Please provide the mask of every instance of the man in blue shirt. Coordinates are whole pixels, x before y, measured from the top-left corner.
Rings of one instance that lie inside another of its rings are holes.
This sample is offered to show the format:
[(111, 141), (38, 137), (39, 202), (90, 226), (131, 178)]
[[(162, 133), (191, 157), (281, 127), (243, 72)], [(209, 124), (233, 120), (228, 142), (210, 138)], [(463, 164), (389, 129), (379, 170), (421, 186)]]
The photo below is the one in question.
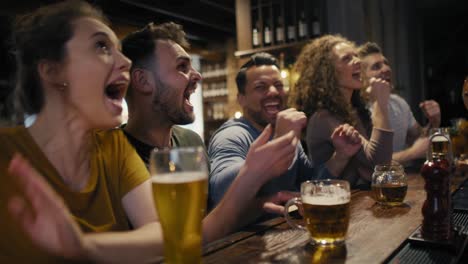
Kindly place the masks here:
[[(210, 207), (214, 207), (222, 198), (243, 165), (252, 142), (256, 139), (269, 123), (274, 127), (273, 139), (293, 131), (296, 138), (297, 147), (294, 160), (286, 171), (274, 171), (274, 168), (268, 169), (263, 173), (278, 175), (264, 185), (257, 194), (257, 197), (270, 197), (281, 191), (299, 191), (301, 182), (313, 179), (335, 178), (347, 163), (346, 159), (333, 160), (330, 164), (315, 166), (307, 157), (299, 141), (302, 129), (306, 126), (307, 119), (304, 113), (291, 108), (285, 110), (285, 92), (276, 59), (272, 55), (265, 53), (259, 53), (253, 55), (249, 61), (242, 66), (236, 78), (238, 90), (238, 101), (243, 110), (243, 117), (227, 121), (215, 132), (210, 141), (208, 152), (211, 163), (210, 184), (209, 188), (210, 200)], [(360, 149), (361, 143), (359, 135), (352, 126), (346, 125), (337, 128), (332, 138), (333, 142), (346, 158), (350, 157)], [(256, 218), (257, 222), (264, 219), (263, 211), (259, 210)], [(274, 208), (262, 208), (267, 211), (275, 212)]]

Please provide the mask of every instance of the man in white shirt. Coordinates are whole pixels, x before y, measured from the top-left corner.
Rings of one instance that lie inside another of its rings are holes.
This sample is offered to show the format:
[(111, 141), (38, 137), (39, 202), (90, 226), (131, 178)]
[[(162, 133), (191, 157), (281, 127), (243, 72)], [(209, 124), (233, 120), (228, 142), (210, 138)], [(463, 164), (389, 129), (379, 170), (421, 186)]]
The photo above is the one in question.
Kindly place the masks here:
[[(419, 105), (425, 116), (428, 120), (428, 125), (424, 128), (416, 121), (408, 104), (403, 98), (395, 94), (391, 94), (389, 101), (389, 119), (391, 128), (394, 130), (393, 145), (393, 154), (392, 159), (401, 163), (405, 163), (412, 160), (424, 157), (429, 145), (429, 141), (427, 135), (427, 129), (434, 127), (439, 127), (441, 120), (440, 109), (439, 104), (433, 100), (422, 101)], [(392, 85), (392, 70), (380, 47), (376, 43), (368, 42), (359, 47), (358, 53), (361, 60), (361, 73), (364, 83), (367, 83), (369, 79), (373, 77), (382, 79), (388, 82)]]

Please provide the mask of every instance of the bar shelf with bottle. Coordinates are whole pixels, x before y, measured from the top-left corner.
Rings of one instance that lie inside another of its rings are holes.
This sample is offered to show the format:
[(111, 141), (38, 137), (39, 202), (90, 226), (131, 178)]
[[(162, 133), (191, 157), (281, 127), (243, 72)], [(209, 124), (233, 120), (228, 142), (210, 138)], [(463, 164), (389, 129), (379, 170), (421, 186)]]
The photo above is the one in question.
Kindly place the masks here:
[(211, 57), (207, 56), (202, 60), (201, 71), (203, 78), (201, 84), (202, 88), (203, 106), (205, 141), (207, 143), (211, 136), (221, 124), (225, 122), (228, 116), (226, 110), (228, 102), (228, 88), (227, 79), (228, 81), (226, 55), (224, 52), (214, 52)]
[(227, 85), (227, 70), (225, 62), (214, 62), (204, 61), (202, 65), (202, 69), (201, 73), (203, 77), (202, 86), (202, 95), (204, 101), (216, 101), (220, 99), (225, 100), (228, 94)]
[(225, 119), (223, 110), (227, 100), (228, 91), (227, 86), (227, 74), (226, 63), (223, 61), (203, 61), (202, 66), (202, 71), (201, 73), (203, 77), (202, 84), (202, 94), (204, 103), (205, 115), (205, 120), (209, 121), (212, 120), (216, 120)]
[(310, 39), (320, 36), (323, 31), (322, 21), (324, 12), (321, 7), (325, 6), (322, 2), (325, 0), (253, 0), (249, 1), (237, 0), (237, 15), (238, 49), (235, 53), (235, 57), (244, 57), (259, 52), (264, 52), (277, 53), (276, 51), (286, 50), (291, 48), (298, 49), (302, 48)]
[(255, 53), (262, 52), (277, 53), (283, 50), (291, 50), (291, 49), (300, 51), (301, 48), (308, 43), (309, 43), (309, 40), (304, 40), (302, 41), (295, 42), (289, 43), (287, 43), (276, 45), (266, 47), (262, 47), (251, 49), (239, 51), (237, 51), (234, 53), (236, 57), (243, 57), (251, 55)]

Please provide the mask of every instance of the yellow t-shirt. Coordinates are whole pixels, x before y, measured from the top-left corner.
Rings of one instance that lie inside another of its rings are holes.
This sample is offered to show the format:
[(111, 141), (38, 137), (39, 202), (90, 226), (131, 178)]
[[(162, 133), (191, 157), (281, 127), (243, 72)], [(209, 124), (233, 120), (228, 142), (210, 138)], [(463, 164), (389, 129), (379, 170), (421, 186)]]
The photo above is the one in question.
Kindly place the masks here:
[(91, 174), (87, 185), (83, 190), (78, 192), (70, 190), (64, 183), (56, 170), (33, 139), (25, 127), (20, 127), (0, 128), (0, 263), (43, 263), (60, 262), (60, 259), (51, 258), (36, 248), (21, 230), (18, 225), (11, 220), (7, 210), (7, 201), (11, 194), (18, 193), (13, 181), (13, 177), (7, 173), (9, 163), (14, 153), (21, 153), (46, 180), (63, 199), (77, 222), (84, 232), (124, 231), (132, 229), (122, 204), (122, 198), (132, 189), (149, 179), (149, 174), (145, 166), (120, 129), (94, 132), (90, 165)]

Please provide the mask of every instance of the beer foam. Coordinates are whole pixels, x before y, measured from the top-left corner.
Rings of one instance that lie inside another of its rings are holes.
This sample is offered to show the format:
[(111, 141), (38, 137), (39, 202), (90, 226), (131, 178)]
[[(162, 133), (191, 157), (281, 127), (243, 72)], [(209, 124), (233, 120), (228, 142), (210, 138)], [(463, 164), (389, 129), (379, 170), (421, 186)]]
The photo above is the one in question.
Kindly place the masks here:
[(304, 196), (301, 198), (303, 203), (305, 203), (313, 205), (339, 205), (347, 203), (351, 200), (350, 199), (349, 195), (344, 196), (340, 195), (338, 196), (308, 196), (304, 197)]
[(207, 179), (207, 173), (203, 172), (194, 172), (188, 171), (186, 172), (165, 173), (156, 175), (152, 175), (151, 180), (154, 183), (182, 183), (198, 181), (200, 180)]
[(446, 137), (439, 135), (435, 136), (430, 140), (433, 142), (448, 142), (448, 139)]

